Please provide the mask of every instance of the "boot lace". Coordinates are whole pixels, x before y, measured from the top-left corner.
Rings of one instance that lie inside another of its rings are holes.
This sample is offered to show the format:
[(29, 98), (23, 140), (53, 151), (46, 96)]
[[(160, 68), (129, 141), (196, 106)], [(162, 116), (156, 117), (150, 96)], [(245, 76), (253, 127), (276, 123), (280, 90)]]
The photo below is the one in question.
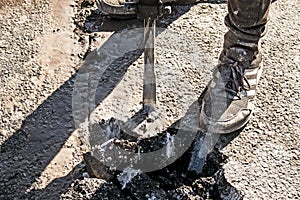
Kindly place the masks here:
[(238, 97), (240, 100), (242, 97), (242, 92), (250, 90), (250, 85), (246, 77), (245, 76), (245, 68), (241, 63), (237, 62), (236, 62), (232, 64), (224, 64), (218, 65), (217, 69), (221, 72), (221, 76), (223, 80), (225, 83), (225, 91), (226, 91), (234, 96)]

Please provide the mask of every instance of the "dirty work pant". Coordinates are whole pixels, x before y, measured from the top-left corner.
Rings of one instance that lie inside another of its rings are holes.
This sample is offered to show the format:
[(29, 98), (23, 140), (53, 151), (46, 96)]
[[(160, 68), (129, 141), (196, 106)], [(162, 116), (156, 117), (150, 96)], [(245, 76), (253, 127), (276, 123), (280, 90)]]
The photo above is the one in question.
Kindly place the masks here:
[(232, 49), (241, 47), (248, 50), (253, 53), (259, 51), (259, 40), (266, 32), (266, 24), (268, 20), (268, 14), (271, 0), (228, 0), (228, 14), (225, 18), (225, 24), (229, 30), (224, 37), (224, 45), (223, 52), (230, 48)]

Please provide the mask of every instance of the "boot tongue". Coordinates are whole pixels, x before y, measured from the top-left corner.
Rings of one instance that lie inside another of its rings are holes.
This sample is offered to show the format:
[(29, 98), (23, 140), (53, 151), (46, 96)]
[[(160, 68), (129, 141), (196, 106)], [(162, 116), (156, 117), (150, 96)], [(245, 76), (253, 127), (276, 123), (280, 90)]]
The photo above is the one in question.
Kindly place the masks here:
[(252, 60), (253, 60), (255, 53), (254, 53), (251, 51), (243, 48), (237, 47), (233, 47), (226, 50), (225, 51), (225, 56), (232, 60), (236, 61), (237, 62), (243, 63), (245, 62), (249, 62), (249, 65)]
[(243, 48), (239, 47), (231, 47), (231, 48), (224, 50), (220, 56), (220, 59), (221, 63), (233, 64), (237, 62), (242, 66), (243, 66), (244, 69), (255, 68), (259, 67), (260, 62), (261, 64), (262, 58), (261, 53), (256, 51), (254, 52), (248, 49)]

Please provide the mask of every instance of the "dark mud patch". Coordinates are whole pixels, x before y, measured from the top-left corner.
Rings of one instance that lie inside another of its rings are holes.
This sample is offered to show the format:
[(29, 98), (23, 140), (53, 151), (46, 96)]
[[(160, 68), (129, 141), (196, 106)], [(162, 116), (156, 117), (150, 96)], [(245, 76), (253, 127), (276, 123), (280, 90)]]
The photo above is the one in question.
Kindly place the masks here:
[[(226, 161), (227, 157), (219, 151), (230, 142), (238, 133), (228, 136), (221, 136), (214, 148), (207, 156), (202, 172), (198, 173), (187, 171), (193, 152), (195, 141), (182, 156), (170, 165), (161, 169), (152, 172), (144, 173), (132, 170), (132, 174), (127, 174), (127, 179), (124, 183), (124, 178), (119, 178), (126, 173), (121, 170), (113, 170), (121, 166), (109, 167), (105, 166), (104, 161), (95, 158), (89, 153), (85, 154), (85, 168), (83, 172), (86, 176), (81, 176), (79, 179), (72, 183), (67, 192), (62, 195), (62, 199), (75, 199), (79, 197), (82, 199), (92, 199), (91, 194), (93, 191), (93, 197), (104, 197), (99, 199), (172, 199), (176, 200), (187, 199), (242, 199), (243, 195), (226, 180), (222, 167)], [(136, 153), (141, 149), (145, 152), (150, 152), (162, 148), (167, 144), (168, 134), (172, 135), (176, 135), (178, 131), (174, 128), (170, 128), (165, 132), (163, 132), (154, 137), (141, 139), (130, 136), (123, 132), (112, 142), (117, 146), (127, 151), (131, 151)], [(129, 166), (134, 166), (134, 158), (125, 160), (133, 163), (125, 163)], [(204, 137), (205, 134), (198, 132), (198, 137)], [(104, 155), (104, 159), (110, 156)]]
[(187, 199), (242, 199), (243, 195), (226, 180), (223, 169), (220, 167), (224, 161), (224, 156), (220, 154), (216, 149), (215, 151), (209, 154), (203, 172), (199, 175), (188, 172), (183, 169), (183, 166), (187, 163), (182, 163), (183, 158), (178, 160), (172, 165), (157, 171), (149, 173), (141, 173), (132, 178), (131, 181), (126, 184), (125, 189), (124, 187), (117, 178), (121, 172), (117, 172), (110, 181), (93, 177), (82, 177), (74, 181), (70, 186), (66, 192), (62, 195), (62, 199), (98, 199), (116, 199), (172, 199), (176, 200)]

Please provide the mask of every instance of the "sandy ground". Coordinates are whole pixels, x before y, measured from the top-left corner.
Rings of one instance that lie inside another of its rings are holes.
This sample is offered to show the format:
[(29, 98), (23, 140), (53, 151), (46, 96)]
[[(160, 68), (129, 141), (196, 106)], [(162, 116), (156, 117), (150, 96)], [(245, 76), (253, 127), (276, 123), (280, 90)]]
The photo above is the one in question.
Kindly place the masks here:
[[(87, 176), (82, 159), (82, 154), (87, 151), (86, 147), (78, 137), (83, 131), (74, 125), (74, 116), (72, 112), (72, 98), (76, 77), (90, 60), (87, 52), (101, 50), (101, 45), (105, 46), (105, 42), (112, 41), (118, 36), (115, 32), (124, 28), (139, 27), (134, 20), (123, 22), (111, 20), (95, 11), (95, 6), (90, 6), (89, 1), (79, 2), (37, 0), (33, 1), (22, 1), (12, 4), (7, 1), (0, 2), (0, 69), (1, 73), (0, 88), (0, 142), (1, 146), (0, 167), (0, 199), (83, 199), (102, 198), (97, 196), (97, 192), (111, 199), (117, 199), (120, 194), (124, 198), (137, 198), (129, 188), (126, 192), (120, 190), (120, 186), (100, 179), (82, 178)], [(264, 64), (264, 72), (260, 83), (255, 112), (251, 121), (233, 140), (218, 152), (228, 159), (219, 169), (225, 169), (225, 179), (247, 199), (300, 199), (299, 136), (299, 109), (300, 45), (300, 4), (295, 0), (287, 2), (279, 1), (274, 3), (271, 9), (268, 35), (262, 40)], [(181, 118), (189, 107), (204, 90), (221, 49), (223, 37), (226, 29), (222, 22), (226, 12), (226, 4), (222, 3), (217, 4), (211, 3), (200, 3), (194, 6), (178, 6), (173, 9), (173, 14), (161, 20), (158, 25), (168, 29), (157, 37), (157, 52), (159, 92), (158, 92), (162, 116), (167, 116), (162, 123), (166, 126)], [(114, 87), (110, 94), (100, 96), (100, 103), (94, 112), (97, 120), (114, 115), (125, 121), (132, 112), (138, 111), (140, 105), (141, 83), (137, 77), (141, 77), (142, 59), (128, 57), (114, 64), (127, 69), (120, 72), (123, 78), (119, 81), (113, 82)], [(208, 198), (200, 194), (187, 196), (187, 199), (203, 199)], [(163, 188), (160, 194), (173, 192)], [(195, 51), (201, 59), (193, 60)], [(174, 84), (179, 76), (182, 81), (178, 84)], [(163, 70), (168, 69), (175, 66), (177, 70)], [(225, 200), (226, 195), (217, 197)], [(89, 196), (82, 191), (94, 194)], [(111, 194), (111, 189), (117, 192)], [(112, 101), (119, 98), (119, 102)]]

